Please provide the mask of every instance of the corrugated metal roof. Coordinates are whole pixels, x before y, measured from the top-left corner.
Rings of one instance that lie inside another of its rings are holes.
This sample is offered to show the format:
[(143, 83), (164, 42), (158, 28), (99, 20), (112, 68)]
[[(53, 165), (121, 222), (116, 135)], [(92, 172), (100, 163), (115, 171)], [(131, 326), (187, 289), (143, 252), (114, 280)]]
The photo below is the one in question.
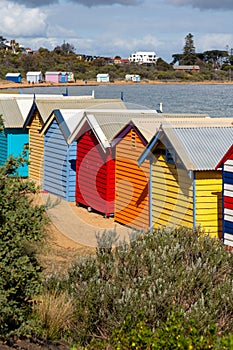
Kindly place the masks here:
[(185, 118), (183, 119), (188, 118), (209, 118), (211, 117), (207, 114), (203, 113), (204, 114), (196, 113), (198, 114), (190, 113), (159, 113), (165, 118)]
[(4, 126), (7, 128), (19, 128), (23, 127), (25, 116), (28, 114), (33, 102), (33, 99), (29, 100), (27, 99), (18, 101), (17, 99), (13, 98), (11, 99), (0, 99), (0, 116), (1, 114), (4, 122)]
[(78, 110), (77, 109), (73, 110), (56, 110), (54, 111), (55, 115), (56, 116), (60, 126), (62, 132), (66, 140), (68, 140), (69, 137), (76, 127), (80, 122), (84, 115), (84, 110), (82, 109)]
[(25, 121), (31, 109), (33, 103), (33, 99), (26, 98), (24, 99), (20, 98), (19, 100), (17, 97), (17, 103), (20, 111), (24, 120)]
[(28, 76), (29, 75), (38, 75), (42, 74), (41, 71), (29, 71), (25, 74)]
[(157, 118), (159, 114), (157, 113), (153, 110), (124, 110), (116, 111), (118, 110), (113, 110), (111, 111), (91, 111), (93, 112), (86, 111), (87, 117), (89, 114), (93, 114), (96, 119), (97, 123), (100, 125), (102, 130), (105, 135), (107, 140), (110, 142), (123, 127), (128, 123), (129, 123), (132, 118), (136, 119), (141, 118), (141, 119), (150, 118)]
[[(101, 142), (105, 143), (106, 141), (111, 142), (116, 135), (124, 129), (127, 124), (131, 123), (135, 125), (139, 130), (142, 134), (145, 139), (149, 142), (150, 140), (161, 125), (162, 124), (170, 125), (176, 123), (187, 123), (191, 124), (193, 120), (197, 123), (206, 119), (210, 119), (207, 114), (174, 114), (170, 113), (168, 114), (158, 113), (154, 110), (134, 110), (124, 109), (118, 110), (114, 109), (110, 110), (105, 109), (103, 110), (91, 110), (87, 109), (85, 112), (88, 121), (90, 125), (93, 123), (93, 116), (98, 124), (106, 138)], [(74, 132), (70, 139), (71, 140), (76, 137)]]
[(9, 76), (12, 77), (17, 77), (21, 76), (21, 73), (8, 73), (4, 76), (9, 77)]
[[(196, 115), (190, 114), (168, 114), (158, 113), (153, 116), (153, 118), (150, 117), (136, 118), (131, 119), (131, 123), (134, 124), (146, 139), (149, 142), (158, 129), (160, 127), (164, 126), (169, 127), (173, 127), (177, 125), (181, 125), (187, 127), (191, 127), (198, 126), (206, 124), (207, 125), (215, 123), (207, 116), (209, 115), (201, 114)], [(224, 121), (221, 119), (221, 123), (225, 125)], [(228, 123), (229, 125), (229, 120)]]
[(165, 135), (177, 153), (187, 170), (214, 170), (216, 165), (221, 159), (232, 144), (233, 136), (233, 127), (222, 126), (212, 127), (200, 126), (202, 127), (190, 128), (191, 127), (185, 128), (163, 128)]
[(46, 100), (37, 98), (35, 102), (38, 110), (44, 123), (45, 123), (48, 117), (49, 117), (53, 110), (57, 109), (61, 110), (70, 109), (90, 109), (94, 108), (97, 109), (110, 108), (117, 109), (122, 109), (126, 108), (124, 102), (120, 99), (98, 99), (82, 97), (78, 97), (69, 99), (71, 98), (65, 97), (60, 99), (58, 98), (54, 100), (50, 99)]

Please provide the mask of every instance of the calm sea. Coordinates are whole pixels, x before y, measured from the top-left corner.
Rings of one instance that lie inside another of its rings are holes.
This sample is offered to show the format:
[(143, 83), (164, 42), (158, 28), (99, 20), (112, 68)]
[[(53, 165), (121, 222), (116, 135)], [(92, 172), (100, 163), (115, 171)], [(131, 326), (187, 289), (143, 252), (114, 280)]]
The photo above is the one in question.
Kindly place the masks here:
[[(213, 117), (233, 117), (233, 85), (216, 85), (212, 84), (204, 85), (195, 84), (189, 85), (165, 85), (152, 85), (136, 84), (134, 85), (114, 85), (88, 86), (68, 86), (68, 94), (73, 96), (76, 95), (90, 95), (94, 89), (95, 98), (119, 98), (123, 95), (124, 100), (127, 104), (128, 108), (158, 109), (161, 102), (163, 105), (163, 111), (166, 113), (207, 113)], [(23, 93), (34, 93), (38, 94), (42, 93), (55, 94), (61, 94), (66, 92), (66, 87), (62, 86), (60, 87), (33, 87), (22, 89)]]

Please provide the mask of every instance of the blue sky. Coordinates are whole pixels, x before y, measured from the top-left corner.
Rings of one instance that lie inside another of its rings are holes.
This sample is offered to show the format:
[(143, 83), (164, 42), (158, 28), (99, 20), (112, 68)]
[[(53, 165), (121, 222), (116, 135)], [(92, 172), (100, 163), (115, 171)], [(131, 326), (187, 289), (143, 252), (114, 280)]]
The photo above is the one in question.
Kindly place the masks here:
[(190, 32), (194, 37), (194, 44), (197, 52), (216, 49), (226, 51), (226, 47), (233, 48), (233, 27), (232, 23), (233, 11), (233, 0), (105, 0), (22, 0), (16, 1), (0, 0), (1, 10), (1, 30), (0, 34), (9, 40), (14, 39), (19, 43), (34, 50), (45, 47), (51, 50), (65, 41), (73, 45), (78, 53), (91, 55), (115, 57), (117, 54), (126, 59), (133, 51), (155, 51), (158, 56), (171, 63), (173, 53), (181, 53), (183, 49), (185, 36)]

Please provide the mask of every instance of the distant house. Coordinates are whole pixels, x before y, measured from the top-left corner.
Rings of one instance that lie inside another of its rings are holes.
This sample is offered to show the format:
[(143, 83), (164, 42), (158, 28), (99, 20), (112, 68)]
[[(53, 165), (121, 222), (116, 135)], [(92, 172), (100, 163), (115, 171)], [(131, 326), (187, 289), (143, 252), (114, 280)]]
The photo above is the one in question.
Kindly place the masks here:
[(45, 73), (45, 81), (48, 82), (55, 83), (59, 83), (61, 82), (62, 72), (58, 71), (49, 71)]
[(128, 64), (129, 62), (129, 60), (127, 59), (122, 59), (118, 57), (116, 58), (114, 58), (113, 63), (116, 64)]
[(125, 80), (128, 81), (136, 82), (140, 82), (140, 75), (136, 74), (126, 74), (125, 76)]
[(129, 56), (129, 60), (130, 62), (134, 62), (140, 64), (156, 64), (158, 57), (156, 57), (156, 53), (154, 52), (149, 52), (137, 51), (139, 52), (134, 52)]
[(108, 82), (110, 81), (109, 74), (107, 73), (100, 73), (98, 74), (97, 75), (97, 82)]
[(27, 71), (26, 77), (28, 82), (31, 83), (38, 83), (42, 81), (43, 79), (42, 73), (40, 71), (36, 72), (38, 71), (29, 71), (28, 73)]
[(200, 67), (197, 65), (180, 65), (176, 66), (173, 66), (173, 67), (175, 70), (176, 71), (193, 72), (198, 72), (200, 71)]
[(21, 73), (7, 73), (5, 77), (6, 77), (6, 80), (18, 83), (21, 83), (22, 82), (22, 78)]

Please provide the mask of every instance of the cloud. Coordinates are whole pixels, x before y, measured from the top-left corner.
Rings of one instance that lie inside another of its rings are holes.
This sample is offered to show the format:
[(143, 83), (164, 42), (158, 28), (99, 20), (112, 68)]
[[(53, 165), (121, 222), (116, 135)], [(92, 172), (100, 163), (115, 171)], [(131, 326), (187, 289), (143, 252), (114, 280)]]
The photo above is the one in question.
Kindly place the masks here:
[[(1, 1), (1, 5), (3, 5), (1, 9), (1, 30), (2, 34), (8, 37), (16, 37), (21, 36), (25, 37), (32, 36), (40, 36), (45, 35), (47, 28), (47, 22), (46, 24), (47, 17), (46, 13), (36, 8), (35, 9), (29, 8), (31, 9), (26, 9), (18, 4), (14, 4), (10, 2), (6, 1)], [(11, 14), (14, 13), (14, 16)]]
[(233, 35), (231, 34), (225, 34), (211, 33), (213, 34), (208, 34), (201, 36), (198, 40), (198, 45), (199, 51), (205, 51), (217, 49), (222, 50), (227, 50), (227, 46), (231, 43), (233, 42)]
[(142, 0), (71, 0), (71, 2), (76, 3), (78, 3), (88, 7), (103, 5), (112, 5), (117, 4), (126, 6), (135, 5), (142, 3)]
[[(87, 7), (92, 7), (96, 6), (105, 5), (110, 6), (116, 4), (127, 6), (137, 5), (144, 1), (145, 0), (65, 0), (68, 2), (79, 4), (83, 5)], [(46, 6), (55, 4), (61, 2), (61, 0), (17, 0), (17, 4), (19, 4), (32, 8)]]
[(195, 8), (203, 9), (212, 9), (233, 10), (233, 1), (231, 0), (220, 0), (222, 1), (216, 0), (168, 0), (169, 3), (180, 6), (190, 5)]
[[(28, 0), (17, 0), (17, 4), (32, 8), (45, 6), (55, 4), (59, 2), (59, 0)], [(14, 2), (13, 0), (12, 2)], [(16, 4), (16, 1), (15, 2)]]

